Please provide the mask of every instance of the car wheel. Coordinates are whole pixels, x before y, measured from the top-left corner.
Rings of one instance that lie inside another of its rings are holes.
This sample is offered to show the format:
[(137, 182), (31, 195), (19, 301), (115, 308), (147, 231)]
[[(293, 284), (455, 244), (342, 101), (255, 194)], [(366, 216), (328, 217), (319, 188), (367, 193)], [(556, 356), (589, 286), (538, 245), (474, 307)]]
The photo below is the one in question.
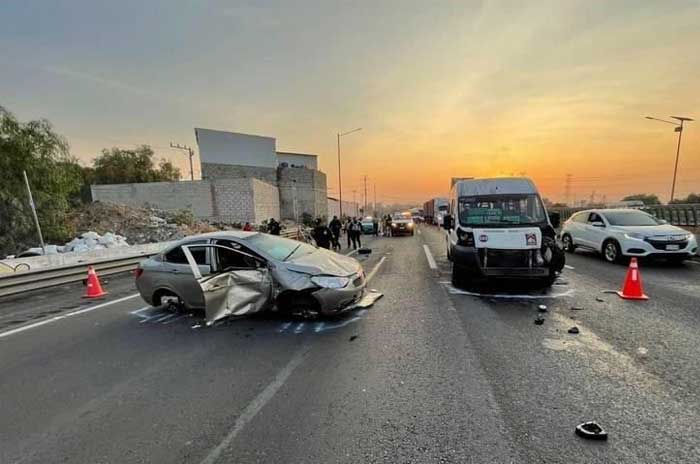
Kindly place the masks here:
[(184, 310), (185, 306), (183, 300), (179, 296), (172, 292), (165, 290), (159, 290), (154, 294), (153, 299), (154, 306), (168, 305), (168, 309), (178, 312)]
[(576, 247), (573, 242), (573, 241), (572, 237), (568, 234), (564, 234), (562, 237), (563, 248), (565, 252), (572, 253), (575, 251)]
[(603, 256), (605, 260), (611, 263), (616, 263), (620, 261), (622, 257), (622, 254), (620, 246), (617, 241), (611, 239), (604, 242), (603, 247)]

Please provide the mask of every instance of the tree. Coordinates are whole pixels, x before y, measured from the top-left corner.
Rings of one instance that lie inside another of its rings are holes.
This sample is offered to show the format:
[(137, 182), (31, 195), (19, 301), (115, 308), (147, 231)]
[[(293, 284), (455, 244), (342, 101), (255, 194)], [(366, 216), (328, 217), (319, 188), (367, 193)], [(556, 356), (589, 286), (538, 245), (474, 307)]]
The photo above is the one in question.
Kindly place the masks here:
[(700, 203), (700, 194), (692, 193), (685, 198), (683, 199), (675, 199), (671, 201), (670, 200), (670, 204), (695, 204)]
[(66, 213), (69, 208), (69, 199), (79, 193), (81, 182), (80, 167), (70, 155), (68, 144), (64, 138), (54, 132), (50, 123), (44, 119), (21, 123), (8, 111), (0, 105), (0, 170), (4, 179), (0, 184), (0, 255), (14, 253), (28, 246), (39, 244), (32, 217), (22, 171), (26, 171), (33, 195), (39, 220), (45, 240), (49, 242), (65, 241), (72, 232), (66, 222)]
[(116, 148), (102, 149), (102, 154), (94, 160), (93, 170), (90, 174), (91, 182), (97, 184), (136, 183), (163, 181), (176, 181), (180, 179), (180, 170), (174, 167), (170, 161), (161, 160), (159, 168), (154, 168), (154, 153), (150, 146), (142, 145), (133, 150)]
[(661, 203), (657, 195), (653, 194), (633, 194), (623, 198), (622, 201), (642, 201), (646, 205), (657, 205)]

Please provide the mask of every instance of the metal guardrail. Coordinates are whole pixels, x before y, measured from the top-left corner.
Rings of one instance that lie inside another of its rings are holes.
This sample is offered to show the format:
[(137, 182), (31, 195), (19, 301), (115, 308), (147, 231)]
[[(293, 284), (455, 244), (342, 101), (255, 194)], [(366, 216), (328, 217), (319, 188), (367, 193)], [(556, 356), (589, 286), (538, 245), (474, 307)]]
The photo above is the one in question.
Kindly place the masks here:
[[(0, 274), (0, 297), (12, 295), (33, 290), (42, 289), (65, 284), (83, 281), (86, 277), (87, 267), (92, 265), (100, 276), (110, 275), (134, 270), (139, 262), (158, 253), (146, 253), (132, 256), (83, 262), (79, 264), (34, 270), (22, 271)], [(308, 232), (302, 227), (281, 230), (280, 236), (303, 241), (308, 241)]]
[(154, 254), (143, 254), (122, 258), (105, 260), (31, 271), (18, 272), (0, 275), (0, 297), (12, 295), (32, 290), (36, 290), (71, 283), (83, 281), (87, 276), (87, 268), (90, 264), (102, 276), (131, 271), (135, 268), (139, 262)]

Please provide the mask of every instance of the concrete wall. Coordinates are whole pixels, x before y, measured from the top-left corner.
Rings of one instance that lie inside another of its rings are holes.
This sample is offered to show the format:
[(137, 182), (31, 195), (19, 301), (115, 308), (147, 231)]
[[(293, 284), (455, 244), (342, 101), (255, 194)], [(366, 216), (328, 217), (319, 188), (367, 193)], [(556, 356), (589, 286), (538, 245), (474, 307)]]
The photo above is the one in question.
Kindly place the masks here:
[(137, 207), (152, 206), (160, 209), (173, 211), (186, 209), (191, 211), (195, 217), (215, 222), (247, 222), (257, 223), (269, 217), (279, 218), (279, 192), (276, 186), (253, 178), (221, 178), (191, 182), (165, 182), (130, 184), (91, 185), (92, 200), (119, 203)]
[(195, 134), (199, 148), (201, 163), (219, 163), (273, 168), (277, 167), (276, 139), (268, 137), (200, 128), (195, 128)]
[(319, 171), (301, 168), (278, 168), (278, 186), (280, 194), (280, 214), (282, 219), (301, 220), (303, 213), (307, 213), (315, 218), (327, 216), (328, 212), (326, 180), (325, 174)]
[(203, 179), (234, 178), (255, 178), (273, 185), (277, 185), (277, 168), (235, 165), (216, 163), (202, 163), (201, 169)]
[(318, 161), (316, 155), (296, 153), (284, 152), (277, 152), (278, 160), (278, 164), (287, 163), (291, 167), (305, 167), (309, 169), (318, 170)]
[[(328, 219), (332, 219), (333, 216), (338, 216), (340, 219), (340, 203), (338, 199), (328, 197), (327, 202)], [(354, 202), (343, 201), (343, 215), (348, 216), (359, 216), (359, 204)]]

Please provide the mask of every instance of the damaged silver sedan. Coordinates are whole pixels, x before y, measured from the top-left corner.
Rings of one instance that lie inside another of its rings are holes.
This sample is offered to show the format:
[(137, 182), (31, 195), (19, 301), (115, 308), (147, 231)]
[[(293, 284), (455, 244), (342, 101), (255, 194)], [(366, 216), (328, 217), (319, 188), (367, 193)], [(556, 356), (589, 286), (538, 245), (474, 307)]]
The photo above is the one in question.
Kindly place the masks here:
[(207, 322), (211, 323), (224, 317), (246, 315), (268, 310), (309, 317), (340, 314), (377, 298), (372, 294), (365, 295), (366, 277), (358, 260), (301, 242), (257, 232), (226, 231), (188, 237), (163, 252), (140, 263), (136, 271), (136, 285), (142, 298), (153, 306), (172, 304), (194, 310), (204, 310)]

